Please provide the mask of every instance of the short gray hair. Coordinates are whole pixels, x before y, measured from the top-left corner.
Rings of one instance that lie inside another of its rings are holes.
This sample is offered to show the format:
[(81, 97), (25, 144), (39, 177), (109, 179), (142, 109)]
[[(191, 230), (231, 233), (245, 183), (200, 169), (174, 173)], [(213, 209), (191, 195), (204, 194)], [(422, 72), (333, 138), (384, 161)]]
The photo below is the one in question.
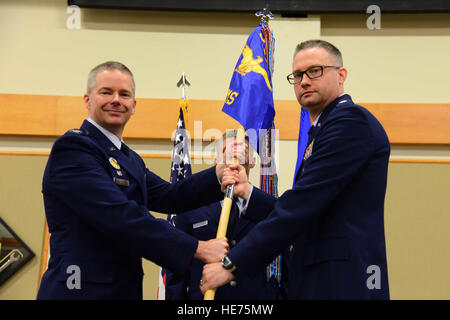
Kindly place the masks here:
[[(217, 140), (217, 144), (218, 143), (216, 146), (217, 150), (221, 150), (224, 142), (228, 139), (231, 138), (237, 138), (238, 132), (238, 130), (237, 129), (233, 129), (231, 130), (226, 130), (225, 132), (220, 139)], [(250, 143), (249, 142), (249, 137), (246, 132), (245, 135), (245, 141), (249, 146), (249, 151), (252, 152), (252, 147)]]
[(314, 40), (309, 40), (302, 42), (296, 46), (294, 54), (294, 59), (297, 54), (300, 51), (305, 49), (310, 48), (320, 47), (324, 49), (333, 57), (337, 60), (340, 66), (343, 66), (343, 60), (341, 52), (332, 44), (326, 41), (317, 39), (312, 39)]
[(133, 95), (135, 95), (135, 84), (134, 77), (130, 69), (123, 64), (119, 62), (113, 61), (107, 61), (93, 68), (90, 72), (88, 76), (87, 87), (87, 93), (90, 95), (96, 83), (96, 78), (98, 74), (100, 71), (109, 70), (118, 70), (127, 74), (131, 76), (133, 89)]
[[(236, 129), (232, 129), (234, 130), (226, 130), (226, 131), (222, 136), (221, 140), (226, 140), (228, 138), (236, 138), (238, 134), (238, 130)], [(247, 134), (245, 132), (245, 139), (248, 143), (249, 139), (249, 138)]]

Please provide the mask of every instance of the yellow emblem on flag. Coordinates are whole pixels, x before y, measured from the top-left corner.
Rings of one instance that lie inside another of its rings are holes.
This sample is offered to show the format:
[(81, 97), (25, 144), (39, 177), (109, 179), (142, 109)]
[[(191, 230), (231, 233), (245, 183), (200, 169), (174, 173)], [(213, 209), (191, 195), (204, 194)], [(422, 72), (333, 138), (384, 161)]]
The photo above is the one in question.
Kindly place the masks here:
[(118, 170), (120, 170), (120, 166), (115, 158), (111, 157), (110, 156), (109, 161), (112, 166), (113, 167)]
[(272, 90), (268, 77), (266, 70), (259, 63), (263, 62), (263, 58), (257, 56), (257, 60), (253, 58), (253, 51), (247, 44), (244, 48), (242, 53), (243, 57), (239, 66), (234, 70), (243, 76), (251, 72), (254, 72), (260, 74), (264, 77), (266, 84), (270, 91)]

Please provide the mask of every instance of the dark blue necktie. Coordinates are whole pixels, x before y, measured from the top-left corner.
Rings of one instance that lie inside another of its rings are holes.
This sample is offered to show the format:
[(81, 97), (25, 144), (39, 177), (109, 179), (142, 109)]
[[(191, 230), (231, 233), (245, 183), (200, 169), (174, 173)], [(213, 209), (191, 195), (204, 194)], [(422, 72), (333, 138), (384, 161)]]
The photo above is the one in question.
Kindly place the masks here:
[[(304, 159), (306, 151), (308, 150), (308, 148), (312, 141), (315, 137), (316, 132), (317, 128), (316, 126), (311, 126), (309, 130), (308, 131), (308, 141), (302, 158), (303, 159)], [(300, 165), (300, 170), (302, 170), (304, 164), (303, 160), (302, 160), (301, 167)]]
[(122, 142), (120, 150), (128, 157), (129, 155), (129, 150), (130, 150), (126, 144)]
[(233, 235), (234, 228), (239, 217), (239, 208), (237, 204), (237, 200), (235, 197), (232, 202), (232, 205), (230, 211), (229, 221), (227, 231), (227, 238), (230, 239), (231, 239), (232, 233)]
[(315, 136), (316, 130), (317, 129), (316, 126), (311, 126), (308, 132), (308, 138), (307, 147), (309, 146)]

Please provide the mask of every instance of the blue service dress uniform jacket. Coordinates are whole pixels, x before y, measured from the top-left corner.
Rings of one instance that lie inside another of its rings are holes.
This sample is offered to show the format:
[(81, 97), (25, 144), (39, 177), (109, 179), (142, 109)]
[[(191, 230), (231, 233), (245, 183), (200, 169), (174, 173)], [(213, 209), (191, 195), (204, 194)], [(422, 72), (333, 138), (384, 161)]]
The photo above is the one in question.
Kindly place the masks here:
[[(215, 300), (274, 300), (282, 298), (282, 293), (277, 280), (273, 276), (267, 281), (266, 266), (260, 266), (250, 274), (241, 273), (237, 275), (233, 282), (217, 289), (215, 296)], [(222, 207), (219, 201), (218, 202), (175, 216), (174, 223), (177, 228), (191, 235), (200, 240), (208, 240), (216, 237)], [(203, 295), (200, 289), (199, 284), (202, 274), (204, 263), (197, 259), (193, 259), (191, 268), (187, 272), (180, 274), (169, 272), (167, 273), (165, 293), (167, 300), (203, 300)], [(231, 231), (228, 227), (227, 236), (229, 245), (231, 249), (249, 232), (257, 222), (247, 219), (247, 212), (239, 217)], [(258, 203), (258, 195), (256, 195), (252, 202), (248, 206), (246, 212), (252, 211), (254, 205)]]
[(252, 214), (258, 213), (262, 221), (230, 251), (229, 256), (240, 272), (251, 273), (253, 269), (267, 264), (282, 248), (290, 246), (288, 293), (289, 299), (389, 299), (389, 294), (384, 225), (384, 203), (390, 147), (387, 135), (378, 120), (364, 108), (353, 103), (349, 95), (343, 95), (326, 107), (320, 117), (305, 154), (302, 165), (295, 179), (294, 187), (275, 199), (255, 188), (252, 194), (262, 192), (258, 202), (259, 210), (253, 210)]
[[(69, 131), (55, 141), (44, 173), (42, 189), (47, 220), (50, 234), (50, 257), (48, 269), (43, 276), (37, 299), (142, 299), (142, 287), (143, 273), (141, 256), (165, 268), (184, 273), (191, 263), (198, 244), (196, 239), (172, 227), (166, 220), (154, 218), (148, 211), (178, 213), (223, 199), (214, 167), (195, 174), (178, 183), (170, 184), (147, 169), (141, 157), (125, 146), (125, 151), (118, 150), (107, 137), (88, 121), (84, 121), (80, 129)], [(80, 289), (69, 284), (74, 278), (74, 266), (80, 270)]]

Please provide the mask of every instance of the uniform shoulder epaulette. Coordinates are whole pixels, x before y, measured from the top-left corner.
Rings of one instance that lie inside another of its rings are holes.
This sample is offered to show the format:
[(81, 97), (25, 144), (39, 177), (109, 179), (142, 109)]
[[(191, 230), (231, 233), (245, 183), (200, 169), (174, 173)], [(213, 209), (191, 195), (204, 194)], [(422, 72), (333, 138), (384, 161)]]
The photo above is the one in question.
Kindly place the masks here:
[(69, 133), (73, 133), (83, 135), (88, 135), (88, 132), (84, 130), (76, 129), (72, 129), (67, 132)]

